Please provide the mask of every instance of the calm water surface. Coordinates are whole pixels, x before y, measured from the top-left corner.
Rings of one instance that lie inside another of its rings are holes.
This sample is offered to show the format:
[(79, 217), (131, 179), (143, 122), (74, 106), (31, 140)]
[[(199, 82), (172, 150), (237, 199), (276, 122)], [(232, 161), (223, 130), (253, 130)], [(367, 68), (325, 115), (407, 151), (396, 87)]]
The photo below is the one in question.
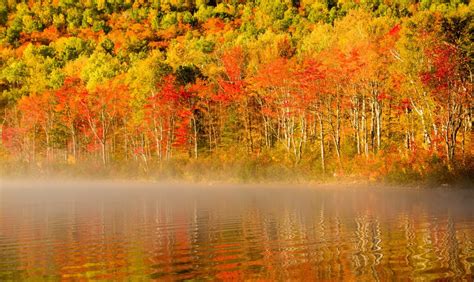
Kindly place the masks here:
[(290, 187), (273, 188), (242, 186), (203, 186), (182, 187), (178, 185), (107, 183), (38, 183), (22, 184), (3, 181), (0, 185), (0, 280), (47, 279), (99, 279), (168, 280), (201, 278), (205, 279), (322, 280), (367, 280), (410, 279), (419, 280), (443, 278), (472, 281), (474, 268), (474, 191), (465, 190), (433, 189), (346, 188), (294, 189)]

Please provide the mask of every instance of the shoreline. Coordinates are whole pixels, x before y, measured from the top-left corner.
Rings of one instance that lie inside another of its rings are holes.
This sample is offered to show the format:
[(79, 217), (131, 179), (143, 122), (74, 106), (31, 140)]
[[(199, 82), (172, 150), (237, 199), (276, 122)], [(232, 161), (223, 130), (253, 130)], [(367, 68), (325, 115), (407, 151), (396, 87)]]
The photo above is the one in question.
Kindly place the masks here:
[(158, 189), (168, 186), (169, 187), (207, 188), (230, 189), (245, 189), (249, 188), (268, 189), (330, 189), (407, 189), (413, 190), (420, 189), (473, 189), (473, 185), (456, 183), (452, 184), (442, 183), (428, 183), (424, 182), (402, 183), (389, 183), (381, 181), (353, 180), (301, 181), (245, 181), (245, 182), (234, 180), (207, 180), (195, 181), (187, 179), (166, 179), (160, 180), (156, 179), (112, 178), (58, 177), (43, 177), (0, 177), (0, 187), (33, 188), (36, 186), (51, 185), (57, 186), (66, 185), (84, 185), (89, 189), (93, 187), (108, 187), (111, 185), (117, 185), (117, 188), (124, 188), (133, 189), (133, 187), (122, 187), (133, 185), (140, 186), (141, 188)]
[(262, 185), (266, 186), (279, 185), (304, 186), (370, 186), (400, 186), (414, 188), (449, 187), (474, 188), (474, 171), (468, 166), (457, 169), (450, 169), (444, 166), (440, 167), (425, 168), (423, 172), (414, 173), (410, 168), (402, 167), (387, 171), (382, 168), (376, 168), (362, 165), (347, 167), (341, 171), (333, 167), (325, 174), (317, 167), (310, 163), (295, 166), (275, 161), (267, 163), (242, 159), (223, 161), (210, 159), (202, 160), (174, 160), (163, 163), (150, 165), (146, 170), (139, 163), (133, 162), (113, 163), (105, 167), (93, 162), (81, 164), (73, 164), (52, 163), (48, 165), (41, 166), (2, 160), (0, 158), (0, 180), (61, 181), (76, 181), (144, 183), (183, 183), (197, 185)]

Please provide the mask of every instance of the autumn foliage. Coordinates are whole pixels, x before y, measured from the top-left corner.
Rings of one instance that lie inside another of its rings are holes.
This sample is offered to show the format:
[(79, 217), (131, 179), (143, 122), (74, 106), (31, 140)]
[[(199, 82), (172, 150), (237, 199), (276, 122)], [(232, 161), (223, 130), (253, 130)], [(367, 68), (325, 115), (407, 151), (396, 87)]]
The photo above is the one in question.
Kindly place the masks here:
[(307, 1), (303, 4), (266, 1), (212, 4), (207, 2), (199, 6), (192, 1), (159, 5), (136, 2), (123, 4), (101, 1), (100, 5), (62, 1), (46, 4), (51, 10), (42, 10), (34, 2), (14, 4), (0, 4), (6, 12), (5, 25), (1, 27), (2, 41), (0, 48), (2, 129), (1, 153), (6, 160), (42, 168), (56, 164), (75, 165), (95, 163), (95, 167), (119, 167), (131, 164), (147, 174), (177, 163), (181, 166), (207, 164), (214, 168), (242, 166), (242, 170), (269, 175), (291, 170), (308, 178), (348, 177), (370, 179), (424, 179), (441, 171), (450, 177), (472, 172), (473, 159), (472, 142), (472, 40), (468, 22), (472, 17), (472, 4), (459, 3), (440, 11), (434, 2), (428, 7), (422, 5), (406, 7), (397, 1), (373, 6), (358, 1), (319, 9)]

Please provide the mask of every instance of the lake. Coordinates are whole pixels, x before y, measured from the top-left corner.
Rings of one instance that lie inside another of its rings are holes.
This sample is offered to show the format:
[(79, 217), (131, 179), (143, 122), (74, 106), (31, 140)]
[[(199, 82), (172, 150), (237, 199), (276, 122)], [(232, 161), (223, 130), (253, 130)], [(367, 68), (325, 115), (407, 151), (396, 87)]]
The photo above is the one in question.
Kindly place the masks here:
[(144, 184), (120, 182), (40, 182), (28, 183), (4, 181), (0, 185), (0, 280), (49, 279), (85, 279), (178, 280), (182, 279), (239, 280), (249, 279), (278, 280), (355, 280), (460, 279), (472, 281), (474, 269), (474, 191), (443, 188), (429, 189), (374, 187), (328, 186), (317, 188), (293, 187), (286, 185), (267, 187), (263, 185), (214, 185)]

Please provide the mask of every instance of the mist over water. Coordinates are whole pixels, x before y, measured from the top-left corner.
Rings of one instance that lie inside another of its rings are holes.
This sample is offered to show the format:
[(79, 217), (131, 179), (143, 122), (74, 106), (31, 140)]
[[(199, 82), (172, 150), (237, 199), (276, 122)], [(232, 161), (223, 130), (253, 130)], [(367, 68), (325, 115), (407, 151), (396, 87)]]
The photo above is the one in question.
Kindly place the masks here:
[(0, 280), (12, 279), (43, 278), (63, 279), (74, 278), (103, 279), (162, 279), (167, 280), (200, 278), (211, 279), (330, 279), (343, 280), (432, 279), (446, 278), (472, 280), (474, 268), (474, 191), (449, 189), (416, 189), (373, 187), (328, 187), (311, 189), (305, 187), (250, 185), (214, 185), (114, 182), (4, 182), (0, 183)]

